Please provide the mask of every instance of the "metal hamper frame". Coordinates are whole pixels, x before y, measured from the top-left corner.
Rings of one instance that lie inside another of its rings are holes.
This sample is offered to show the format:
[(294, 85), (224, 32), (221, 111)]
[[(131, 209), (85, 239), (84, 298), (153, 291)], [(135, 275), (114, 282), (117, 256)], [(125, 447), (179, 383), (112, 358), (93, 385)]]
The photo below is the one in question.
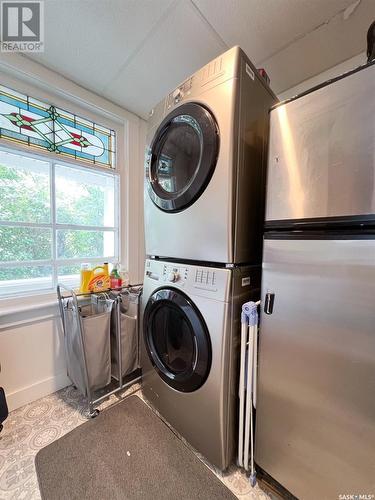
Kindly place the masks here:
[[(66, 338), (66, 327), (64, 309), (64, 300), (72, 297), (73, 306), (72, 310), (77, 324), (79, 341), (83, 364), (83, 370), (86, 388), (86, 393), (88, 405), (88, 414), (90, 418), (94, 418), (99, 414), (99, 410), (93, 407), (99, 404), (110, 396), (119, 392), (127, 388), (141, 379), (141, 374), (123, 384), (122, 369), (122, 338), (120, 329), (121, 323), (119, 302), (121, 302), (121, 293), (114, 299), (116, 314), (116, 319), (115, 323), (118, 366), (118, 385), (114, 389), (109, 390), (99, 397), (94, 398), (95, 391), (91, 390), (89, 383), (88, 368), (84, 340), (82, 318), (78, 301), (78, 297), (83, 296), (97, 296), (110, 293), (112, 290), (106, 290), (102, 292), (78, 293), (62, 284), (57, 284), (57, 294), (64, 335)], [(120, 291), (127, 291), (138, 295), (137, 331), (137, 337), (139, 337), (138, 323), (139, 313), (139, 303), (142, 292), (142, 285), (130, 285), (127, 287), (123, 287)], [(63, 288), (68, 294), (61, 293)], [(120, 290), (116, 289), (117, 293)]]

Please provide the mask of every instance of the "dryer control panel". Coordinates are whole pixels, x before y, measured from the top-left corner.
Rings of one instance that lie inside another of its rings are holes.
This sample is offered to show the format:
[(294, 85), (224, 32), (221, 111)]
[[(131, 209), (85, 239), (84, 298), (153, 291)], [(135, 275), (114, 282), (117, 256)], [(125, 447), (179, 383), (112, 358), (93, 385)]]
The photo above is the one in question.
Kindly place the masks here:
[[(197, 98), (201, 94), (214, 87), (227, 81), (231, 78), (239, 77), (239, 69), (241, 65), (239, 63), (239, 58), (242, 57), (239, 47), (233, 47), (233, 48), (215, 59), (196, 72), (195, 74), (184, 81), (167, 96), (165, 102), (165, 111), (168, 112), (174, 107), (178, 105), (182, 102)], [(252, 79), (255, 79), (253, 74)]]
[(167, 109), (169, 109), (173, 106), (177, 104), (186, 97), (190, 97), (191, 90), (193, 83), (193, 77), (190, 77), (172, 92), (167, 96)]

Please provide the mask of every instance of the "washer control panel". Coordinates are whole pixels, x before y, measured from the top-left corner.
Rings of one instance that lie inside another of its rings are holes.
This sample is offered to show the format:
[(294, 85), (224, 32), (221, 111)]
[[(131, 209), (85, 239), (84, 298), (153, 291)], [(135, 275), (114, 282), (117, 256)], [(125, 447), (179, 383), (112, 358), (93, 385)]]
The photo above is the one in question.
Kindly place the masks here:
[(210, 298), (215, 298), (215, 300), (228, 300), (232, 272), (228, 269), (222, 268), (192, 265), (185, 263), (177, 263), (162, 261), (155, 259), (147, 259), (144, 285), (146, 291), (161, 287), (174, 287), (182, 290), (189, 295)]
[(188, 267), (178, 266), (174, 264), (163, 264), (162, 281), (169, 283), (174, 283), (183, 286), (188, 278)]
[(207, 285), (212, 286), (216, 285), (216, 279), (215, 270), (213, 270), (205, 268), (199, 268), (195, 270), (195, 277), (194, 281), (196, 284), (203, 285)]

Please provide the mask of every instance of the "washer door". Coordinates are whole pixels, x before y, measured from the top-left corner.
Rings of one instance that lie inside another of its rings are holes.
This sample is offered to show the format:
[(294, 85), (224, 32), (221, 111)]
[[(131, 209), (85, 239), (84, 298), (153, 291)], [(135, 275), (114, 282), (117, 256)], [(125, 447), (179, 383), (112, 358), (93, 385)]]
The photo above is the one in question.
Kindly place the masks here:
[(201, 314), (189, 298), (178, 290), (170, 289), (160, 289), (151, 296), (145, 309), (144, 318), (144, 341), (150, 359), (154, 367), (161, 377), (168, 385), (181, 392), (191, 392), (196, 390), (204, 384), (210, 371), (212, 355), (211, 344), (207, 327)]
[(146, 160), (146, 173), (149, 195), (154, 203), (162, 210), (168, 212), (177, 212), (185, 209), (195, 202), (203, 192), (210, 180), (215, 168), (219, 149), (219, 138), (217, 124), (212, 114), (202, 105), (194, 103), (187, 103), (173, 110), (163, 121), (156, 132)]

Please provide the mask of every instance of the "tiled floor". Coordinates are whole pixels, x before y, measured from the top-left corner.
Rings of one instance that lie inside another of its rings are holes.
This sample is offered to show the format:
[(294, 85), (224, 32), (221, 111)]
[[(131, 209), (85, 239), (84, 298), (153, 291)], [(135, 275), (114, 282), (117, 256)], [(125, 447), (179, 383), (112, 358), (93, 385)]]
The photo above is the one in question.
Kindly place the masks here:
[[(34, 459), (38, 450), (62, 436), (87, 420), (85, 415), (86, 409), (85, 401), (74, 387), (70, 386), (62, 390), (16, 410), (11, 413), (5, 423), (3, 431), (0, 435), (0, 500), (18, 499), (27, 500), (36, 500), (40, 497), (34, 465)], [(234, 466), (229, 471), (225, 473), (212, 469), (215, 474), (230, 488), (237, 497), (244, 500), (252, 499), (269, 500), (268, 496), (257, 486), (252, 488), (244, 473)], [(138, 385), (136, 384), (123, 393), (121, 397), (137, 391), (137, 395), (143, 398)], [(102, 409), (118, 399), (117, 395), (112, 397), (99, 407)]]

